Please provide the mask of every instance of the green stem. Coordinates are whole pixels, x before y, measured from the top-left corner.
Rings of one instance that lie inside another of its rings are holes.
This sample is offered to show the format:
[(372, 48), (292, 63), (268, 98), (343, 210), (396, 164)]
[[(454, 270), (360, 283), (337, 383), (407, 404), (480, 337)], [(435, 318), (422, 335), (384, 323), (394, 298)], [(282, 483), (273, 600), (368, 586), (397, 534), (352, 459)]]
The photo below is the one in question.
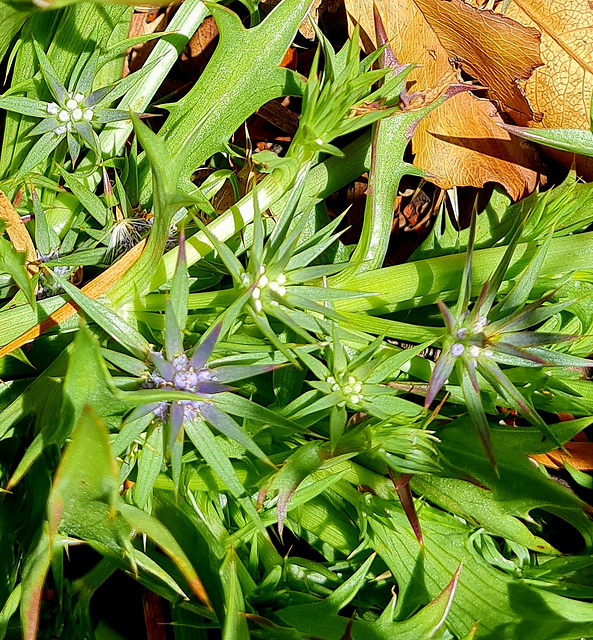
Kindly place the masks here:
[[(276, 169), (259, 184), (255, 195), (250, 193), (209, 224), (209, 229), (221, 242), (225, 242), (242, 229), (253, 220), (255, 206), (255, 198), (257, 198), (257, 206), (260, 211), (265, 211), (290, 190), (300, 169), (295, 162), (286, 162)], [(177, 261), (178, 247), (164, 255), (144, 292), (153, 291), (169, 280), (173, 275)], [(186, 241), (186, 254), (188, 267), (194, 264), (212, 252), (214, 248), (204, 233), (200, 231)]]
[(386, 255), (391, 234), (394, 214), (394, 204), (400, 182), (405, 174), (418, 174), (418, 170), (402, 160), (409, 141), (409, 130), (414, 119), (408, 114), (398, 114), (389, 118), (385, 118), (374, 125), (371, 169), (363, 222), (360, 238), (350, 260), (352, 266), (346, 269), (333, 279), (334, 284), (341, 284), (360, 273), (380, 268), (383, 264)]
[[(448, 301), (457, 298), (465, 261), (464, 253), (411, 262), (358, 275), (343, 283), (344, 288), (375, 293), (373, 297), (336, 301), (336, 310), (341, 312), (383, 314), (435, 303), (437, 299)], [(553, 238), (539, 276), (559, 278), (577, 270), (590, 268), (590, 257), (593, 251), (593, 231), (576, 235)], [(503, 246), (473, 252), (473, 266), (472, 295), (477, 295), (501, 260), (507, 247)], [(534, 243), (521, 243), (517, 247), (505, 281), (515, 278), (527, 265), (536, 253), (538, 246)]]

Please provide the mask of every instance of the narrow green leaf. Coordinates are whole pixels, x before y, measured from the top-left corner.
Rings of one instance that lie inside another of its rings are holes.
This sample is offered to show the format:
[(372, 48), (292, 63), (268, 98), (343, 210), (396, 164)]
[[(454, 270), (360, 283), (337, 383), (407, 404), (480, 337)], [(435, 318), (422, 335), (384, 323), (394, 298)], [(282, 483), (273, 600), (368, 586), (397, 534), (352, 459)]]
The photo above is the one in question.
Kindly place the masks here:
[(221, 409), (233, 415), (239, 416), (262, 423), (286, 429), (293, 431), (298, 428), (294, 423), (280, 415), (276, 412), (261, 406), (252, 401), (237, 394), (233, 393), (222, 392), (214, 395), (211, 400)]
[(85, 313), (108, 333), (112, 338), (126, 347), (139, 359), (143, 359), (148, 355), (150, 348), (148, 342), (141, 334), (118, 315), (108, 306), (99, 301), (90, 299), (76, 287), (58, 275), (52, 272), (52, 276), (56, 279), (71, 298)]
[(67, 187), (78, 199), (83, 206), (103, 228), (107, 223), (109, 211), (100, 198), (92, 192), (72, 174), (68, 173), (62, 166), (58, 165), (58, 169)]
[(65, 137), (65, 134), (57, 135), (53, 131), (49, 131), (39, 138), (29, 152), (15, 176), (15, 181), (19, 181), (37, 167), (42, 161), (46, 160), (51, 153)]
[(571, 129), (535, 129), (504, 124), (498, 124), (503, 128), (512, 134), (530, 141), (560, 150), (587, 156), (593, 156), (593, 132), (589, 130)]
[(258, 514), (253, 505), (230, 462), (219, 446), (210, 430), (202, 420), (188, 421), (185, 426), (185, 430), (190, 439), (208, 464), (220, 479), (224, 486), (240, 503), (245, 509), (252, 520), (261, 531), (265, 531)]
[(64, 105), (69, 97), (64, 86), (57, 76), (52, 65), (43, 50), (35, 40), (33, 40), (33, 46), (37, 55), (42, 74), (52, 94), (60, 105)]
[(179, 247), (177, 267), (171, 283), (170, 299), (171, 303), (171, 307), (176, 319), (179, 328), (183, 330), (186, 325), (188, 308), (189, 286), (189, 280), (185, 252), (185, 232), (182, 226), (179, 235)]
[(138, 507), (144, 509), (149, 502), (156, 479), (162, 470), (165, 454), (165, 446), (163, 430), (163, 425), (155, 422), (148, 432), (142, 447), (142, 451), (138, 463), (138, 474), (136, 483), (134, 486), (134, 500)]
[(479, 392), (476, 391), (474, 384), (467, 369), (463, 367), (459, 367), (463, 394), (470, 415), (478, 431), (481, 440), (489, 460), (495, 470), (497, 469), (496, 462), (492, 446), (487, 418), (483, 407)]
[(2, 237), (0, 237), (0, 270), (10, 275), (16, 284), (21, 290), (30, 306), (35, 312), (36, 306), (35, 288), (36, 280), (31, 279), (26, 264), (26, 254), (17, 252), (12, 244)]
[(6, 96), (1, 98), (0, 99), (0, 109), (16, 112), (24, 115), (41, 118), (48, 118), (47, 103), (31, 98), (16, 96)]
[(23, 573), (21, 585), (21, 622), (24, 640), (35, 640), (37, 634), (42, 597), (42, 593), (48, 571), (50, 567), (51, 554), (50, 537), (45, 526), (31, 554), (26, 557), (23, 568)]
[(259, 459), (265, 462), (271, 466), (275, 466), (270, 461), (268, 457), (246, 432), (245, 433), (235, 421), (224, 411), (217, 407), (215, 403), (210, 404), (205, 404), (200, 411), (204, 418), (214, 427), (219, 431), (237, 442)]
[(518, 280), (516, 284), (500, 303), (492, 309), (492, 320), (503, 318), (513, 313), (526, 302), (534, 286), (548, 251), (553, 235), (553, 230), (548, 235), (548, 236)]

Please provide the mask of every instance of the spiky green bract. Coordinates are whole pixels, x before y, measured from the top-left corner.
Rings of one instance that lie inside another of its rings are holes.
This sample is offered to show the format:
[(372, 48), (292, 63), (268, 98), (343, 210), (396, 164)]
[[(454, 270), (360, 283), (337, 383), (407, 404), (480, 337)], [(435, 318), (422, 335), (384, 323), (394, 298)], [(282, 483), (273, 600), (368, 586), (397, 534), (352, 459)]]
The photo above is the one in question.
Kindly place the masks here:
[(42, 119), (40, 123), (29, 132), (28, 136), (41, 136), (30, 150), (14, 179), (18, 181), (34, 169), (40, 163), (46, 160), (49, 155), (63, 140), (67, 141), (69, 153), (73, 164), (78, 160), (82, 145), (93, 151), (97, 158), (101, 157), (99, 141), (95, 129), (106, 123), (129, 119), (129, 112), (107, 107), (127, 92), (141, 77), (147, 70), (134, 74), (115, 84), (92, 90), (101, 50), (96, 50), (85, 65), (71, 90), (66, 89), (43, 50), (36, 41), (33, 41), (41, 72), (54, 101), (48, 102), (32, 98), (5, 94), (0, 100), (0, 109)]
[(341, 609), (356, 602), (359, 593), (370, 579), (369, 573), (376, 557), (373, 552), (350, 577), (323, 599), (308, 603), (292, 605), (281, 609), (274, 615), (284, 624), (289, 624), (289, 628), (279, 625), (259, 616), (252, 618), (264, 628), (258, 636), (270, 640), (293, 640), (309, 638), (324, 640), (343, 638), (385, 640), (428, 640), (443, 637), (442, 630), (449, 613), (456, 591), (462, 566), (459, 566), (449, 583), (440, 595), (407, 620), (395, 620), (395, 595), (379, 615), (368, 616), (338, 615)]
[[(336, 444), (320, 441), (309, 442), (300, 446), (287, 458), (269, 486), (268, 492), (278, 490), (277, 504), (278, 530), (282, 536), (286, 516), (292, 496), (303, 480), (321, 468), (329, 468), (341, 460), (363, 455), (366, 463), (373, 468), (379, 468), (383, 471), (390, 469), (398, 474), (431, 474), (439, 470), (438, 455), (436, 445), (438, 441), (433, 432), (426, 429), (422, 421), (409, 418), (382, 420), (371, 418), (361, 422), (345, 433), (341, 434)], [(342, 429), (347, 425), (344, 421)]]
[(261, 214), (256, 208), (254, 219), (254, 239), (249, 251), (249, 258), (245, 267), (228, 247), (217, 239), (205, 226), (198, 222), (215, 247), (233, 279), (236, 301), (224, 314), (224, 328), (231, 326), (239, 316), (246, 315), (255, 323), (265, 337), (291, 361), (296, 362), (295, 356), (279, 334), (287, 328), (306, 342), (314, 342), (331, 328), (326, 318), (341, 318), (326, 302), (366, 295), (343, 289), (328, 289), (322, 285), (322, 278), (340, 271), (345, 265), (341, 263), (312, 265), (341, 235), (335, 232), (342, 218), (336, 219), (304, 241), (302, 237), (309, 215), (302, 214), (298, 222), (290, 227), (298, 197), (291, 200), (287, 209), (283, 212), (267, 242), (264, 237), (264, 226)]
[(302, 162), (307, 162), (319, 152), (342, 156), (340, 149), (331, 144), (333, 140), (370, 124), (397, 111), (398, 107), (386, 107), (383, 102), (401, 82), (410, 69), (406, 69), (396, 76), (390, 78), (378, 89), (373, 91), (372, 87), (389, 73), (389, 69), (372, 70), (373, 63), (380, 54), (378, 50), (360, 62), (359, 33), (358, 26), (351, 39), (337, 55), (327, 40), (322, 37), (321, 44), (326, 65), (320, 76), (318, 71), (320, 55), (319, 50), (315, 56), (304, 92), (300, 123), (288, 153)]
[[(258, 186), (257, 201), (254, 207), (256, 191), (247, 195), (234, 206), (209, 224), (209, 231), (223, 243), (253, 220), (258, 209), (264, 211), (284, 196), (291, 203), (285, 207), (294, 214), (306, 179), (313, 164), (320, 152), (342, 156), (341, 150), (331, 144), (335, 138), (355, 131), (395, 112), (397, 107), (385, 106), (385, 99), (405, 74), (392, 78), (378, 90), (373, 90), (373, 84), (390, 70), (368, 71), (381, 52), (375, 52), (360, 62), (357, 36), (337, 54), (324, 39), (323, 46), (326, 67), (321, 78), (317, 75), (318, 56), (305, 88), (305, 113), (301, 117), (299, 127), (287, 152), (286, 157), (269, 162), (270, 154), (257, 154), (259, 158), (266, 160), (271, 172)], [(202, 258), (214, 248), (210, 235), (202, 231), (188, 239), (188, 261), (190, 265)], [(162, 265), (153, 278), (151, 283), (154, 289), (172, 275), (175, 256), (173, 251), (164, 256)], [(206, 120), (211, 118), (211, 112), (207, 112), (194, 130), (197, 134)], [(169, 131), (168, 125), (174, 121), (173, 114), (161, 132)], [(253, 93), (253, 82), (249, 84), (250, 100)], [(229, 66), (226, 60), (223, 65), (225, 72)]]
[(334, 451), (347, 423), (348, 411), (359, 412), (385, 420), (397, 415), (416, 417), (420, 411), (418, 406), (397, 396), (397, 391), (383, 383), (393, 378), (404, 364), (413, 358), (425, 344), (415, 349), (401, 351), (385, 344), (381, 336), (371, 342), (345, 347), (344, 341), (349, 337), (334, 324), (331, 338), (323, 352), (325, 362), (301, 349), (296, 350), (299, 357), (318, 380), (307, 382), (314, 389), (287, 407), (286, 414), (297, 420), (304, 420), (309, 424), (313, 424), (323, 417), (329, 415), (329, 432), (331, 447)]
[(473, 245), (476, 223), (474, 215), (471, 227), (466, 260), (458, 301), (454, 310), (450, 310), (442, 301), (437, 302), (448, 330), (442, 342), (443, 350), (430, 379), (425, 405), (428, 408), (455, 369), (457, 373), (469, 413), (476, 427), (492, 465), (496, 466), (490, 438), (487, 417), (481, 401), (480, 388), (483, 383), (478, 377), (478, 372), (500, 396), (503, 401), (560, 445), (556, 437), (541, 417), (511, 381), (499, 365), (538, 367), (552, 365), (568, 367), (575, 366), (590, 366), (592, 361), (549, 349), (542, 346), (574, 340), (576, 336), (538, 331), (536, 327), (575, 301), (552, 304), (544, 304), (554, 295), (555, 290), (533, 302), (527, 303), (536, 281), (552, 237), (551, 232), (511, 289), (496, 305), (495, 300), (521, 235), (524, 220), (518, 224), (500, 263), (483, 288), (477, 302), (470, 308)]
[(225, 435), (255, 457), (272, 466), (267, 456), (249, 434), (230, 415), (239, 416), (250, 421), (294, 431), (293, 424), (289, 420), (235, 393), (228, 384), (275, 370), (277, 365), (261, 365), (227, 364), (212, 368), (207, 364), (220, 336), (222, 324), (214, 325), (194, 348), (186, 352), (183, 345), (189, 292), (187, 269), (185, 263), (184, 236), (182, 232), (177, 271), (173, 279), (165, 317), (164, 344), (162, 351), (151, 348), (141, 334), (101, 302), (91, 300), (64, 280), (59, 280), (79, 307), (115, 340), (132, 353), (134, 357), (115, 351), (104, 350), (105, 357), (115, 366), (137, 378), (134, 390), (117, 392), (121, 402), (134, 409), (124, 425), (116, 446), (118, 453), (130, 446), (138, 436), (147, 430), (146, 441), (141, 462), (145, 471), (137, 487), (137, 501), (144, 506), (165, 460), (169, 455), (175, 487), (180, 485), (182, 458), (186, 433), (207, 462), (221, 477), (235, 497), (243, 502), (256, 521), (257, 515), (224, 452), (206, 425)]

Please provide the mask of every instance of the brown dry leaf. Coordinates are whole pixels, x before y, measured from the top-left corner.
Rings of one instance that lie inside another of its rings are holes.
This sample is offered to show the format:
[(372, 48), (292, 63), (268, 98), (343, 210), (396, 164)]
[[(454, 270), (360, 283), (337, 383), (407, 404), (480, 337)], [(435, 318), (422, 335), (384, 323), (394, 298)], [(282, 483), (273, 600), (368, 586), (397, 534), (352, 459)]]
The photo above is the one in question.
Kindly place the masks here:
[(561, 450), (555, 450), (544, 454), (530, 455), (531, 458), (549, 468), (558, 469), (564, 469), (563, 460), (575, 468), (582, 471), (593, 471), (593, 442), (577, 442), (571, 441), (564, 444), (567, 450), (567, 454)]
[(17, 252), (26, 254), (26, 261), (28, 274), (31, 278), (39, 269), (37, 262), (37, 253), (33, 242), (23, 222), (10, 201), (2, 191), (0, 191), (0, 221), (6, 222), (6, 231), (14, 248)]
[(543, 119), (538, 126), (554, 128), (559, 127), (588, 129), (590, 125), (589, 116), (591, 96), (593, 85), (593, 4), (588, 0), (513, 0), (505, 15), (524, 24), (538, 28), (542, 32), (541, 55), (545, 65), (535, 71), (525, 85), (525, 92), (534, 109), (543, 113)]
[(213, 17), (208, 16), (190, 39), (187, 46), (186, 51), (182, 52), (181, 57), (184, 69), (191, 78), (195, 78), (199, 77), (205, 68), (217, 45), (217, 39), (219, 34), (218, 29)]
[[(539, 123), (529, 123), (530, 126), (553, 128), (573, 128), (588, 129), (590, 125), (589, 117), (591, 96), (593, 89), (593, 3), (588, 0), (513, 0), (506, 14), (526, 25), (533, 25), (542, 32), (541, 55), (546, 65), (536, 70), (525, 86), (526, 95), (534, 109), (543, 112), (543, 120)], [(593, 178), (593, 158), (576, 156), (576, 171), (589, 180)], [(568, 167), (572, 164), (575, 158), (572, 154), (546, 149), (546, 153)]]
[(503, 105), (504, 111), (510, 113), (517, 123), (532, 121), (534, 114), (519, 83), (527, 80), (536, 68), (543, 64), (540, 58), (540, 34), (537, 29), (526, 27), (507, 17), (484, 10), (477, 10), (462, 0), (413, 0), (447, 52), (463, 70), (476, 79), (489, 90), (489, 96)]
[[(518, 199), (535, 188), (539, 174), (532, 168), (538, 166), (537, 158), (531, 148), (513, 139), (495, 124), (502, 121), (491, 101), (479, 99), (465, 91), (450, 99), (421, 121), (413, 137), (414, 164), (436, 177), (430, 179), (441, 187), (466, 186), (481, 187), (488, 182), (501, 183), (514, 199)], [(414, 84), (413, 89), (429, 89), (439, 84), (440, 80), (451, 71), (450, 57), (469, 58), (469, 46), (450, 52), (444, 48), (436, 33), (413, 0), (376, 0), (376, 5), (382, 18), (394, 53), (401, 62), (416, 62), (419, 66), (407, 77)], [(451, 24), (449, 31), (457, 30), (465, 37), (471, 33), (474, 38), (494, 39), (500, 43), (499, 22), (485, 22), (482, 13), (468, 6), (460, 0), (422, 0), (423, 9), (428, 10), (429, 3), (433, 8), (433, 25)], [(366, 0), (346, 0), (346, 7), (352, 22), (359, 23), (364, 33), (363, 40), (374, 42), (373, 5)], [(525, 105), (512, 79), (517, 73), (508, 73), (498, 84), (499, 98), (524, 109)], [(459, 20), (437, 18), (444, 9), (458, 11)], [(526, 56), (520, 72), (524, 75), (537, 61)], [(508, 30), (516, 39), (522, 33), (519, 26), (509, 22)], [(472, 49), (488, 48), (478, 39)], [(525, 39), (533, 40), (533, 30), (525, 30)], [(504, 59), (499, 57), (494, 68), (504, 65)]]
[[(159, 32), (163, 32), (166, 28), (169, 17), (171, 7), (168, 7), (166, 11), (161, 11), (157, 8), (137, 9), (132, 16), (128, 33), (129, 38), (144, 35), (148, 35)], [(137, 70), (143, 65), (156, 44), (158, 40), (149, 40), (130, 49), (125, 59), (123, 75), (124, 77)]]

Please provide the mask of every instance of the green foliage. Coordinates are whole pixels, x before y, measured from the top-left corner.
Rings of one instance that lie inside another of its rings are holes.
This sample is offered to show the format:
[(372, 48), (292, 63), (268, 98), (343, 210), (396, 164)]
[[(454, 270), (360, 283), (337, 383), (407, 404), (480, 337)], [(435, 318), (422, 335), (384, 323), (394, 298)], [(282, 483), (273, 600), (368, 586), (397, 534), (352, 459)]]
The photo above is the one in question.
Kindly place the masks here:
[(528, 367), (550, 365), (586, 367), (591, 361), (548, 349), (541, 345), (565, 342), (577, 338), (566, 334), (527, 330), (542, 323), (572, 304), (572, 301), (544, 306), (554, 292), (548, 294), (536, 301), (526, 304), (536, 280), (551, 240), (551, 234), (518, 278), (514, 286), (498, 304), (493, 306), (497, 294), (521, 234), (521, 225), (515, 232), (498, 267), (484, 286), (477, 302), (469, 309), (471, 288), (473, 240), (475, 233), (475, 222), (473, 220), (459, 299), (453, 313), (442, 301), (437, 302), (444, 317), (448, 332), (443, 341), (443, 350), (432, 374), (424, 406), (430, 405), (455, 368), (461, 384), (463, 396), (493, 466), (495, 462), (490, 441), (486, 416), (480, 395), (480, 383), (477, 376), (478, 371), (508, 405), (525, 417), (559, 445), (561, 444), (542, 419), (497, 364)]
[(560, 150), (587, 156), (593, 156), (593, 132), (590, 130), (568, 129), (550, 129), (532, 130), (528, 128), (509, 125), (500, 125), (508, 131), (513, 134), (536, 143), (551, 147)]
[[(513, 204), (499, 192), (469, 230), (436, 229), (408, 263), (382, 268), (399, 180), (413, 171), (404, 159), (411, 128), (458, 87), (418, 112), (405, 109), (406, 64), (398, 65), (388, 46), (362, 57), (356, 32), (337, 53), (323, 34), (307, 80), (279, 65), (311, 3), (307, 0), (284, 0), (258, 24), (257, 4), (247, 1), (251, 28), (227, 7), (187, 0), (141, 70), (121, 81), (122, 55), (135, 42), (126, 37), (131, 10), (123, 6), (80, 3), (43, 12), (28, 3), (8, 6), (0, 32), (0, 54), (12, 68), (12, 79), (3, 96), (2, 188), (14, 204), (39, 256), (41, 274), (33, 280), (5, 234), (0, 239), (0, 344), (5, 345), (38, 323), (52, 331), (0, 360), (0, 637), (100, 638), (94, 607), (100, 587), (126, 573), (170, 608), (175, 638), (478, 639), (570, 640), (593, 636), (593, 530), (584, 502), (529, 458), (558, 448), (592, 424), (593, 388), (581, 373), (592, 365), (593, 291), (590, 187), (571, 176), (561, 185)], [(166, 123), (139, 118), (208, 9), (220, 28), (220, 41), (203, 74), (184, 97), (167, 105)], [(284, 157), (265, 151), (244, 158), (228, 140), (265, 102), (287, 95), (302, 97), (299, 126)], [(361, 236), (355, 248), (343, 246), (343, 214), (329, 219), (323, 201), (368, 170), (370, 181)], [(236, 202), (218, 215), (213, 200), (226, 183)], [(94, 566), (78, 571), (78, 545), (93, 549)], [(567, 464), (567, 474), (586, 491), (592, 487), (590, 476)], [(76, 308), (75, 318), (49, 317), (67, 301)], [(148, 234), (143, 252), (130, 264), (128, 250)], [(189, 178), (206, 164), (209, 178)], [(249, 170), (256, 179), (244, 184), (240, 178)], [(442, 390), (439, 408), (427, 410)], [(82, 265), (85, 290), (77, 280)]]

